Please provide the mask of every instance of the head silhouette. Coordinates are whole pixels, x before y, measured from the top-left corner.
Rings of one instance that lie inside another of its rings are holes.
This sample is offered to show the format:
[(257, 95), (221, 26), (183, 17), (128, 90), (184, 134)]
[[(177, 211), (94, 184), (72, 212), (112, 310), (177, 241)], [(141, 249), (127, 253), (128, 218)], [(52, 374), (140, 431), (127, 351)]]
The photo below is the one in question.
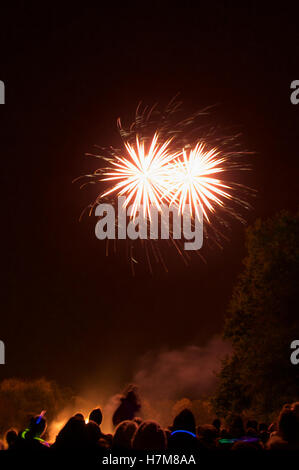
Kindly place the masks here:
[(115, 411), (112, 418), (113, 424), (116, 427), (120, 422), (127, 420), (132, 420), (135, 416), (135, 414), (139, 411), (141, 407), (137, 387), (130, 385), (124, 395), (120, 399), (120, 403), (118, 407)]
[(217, 430), (219, 433), (221, 426), (221, 420), (219, 418), (215, 418), (217, 419), (214, 419), (212, 424)]
[(132, 448), (135, 450), (165, 450), (167, 446), (166, 434), (159, 424), (154, 421), (144, 421), (136, 430), (133, 436), (132, 441)]
[(227, 418), (227, 422), (229, 429), (229, 434), (234, 438), (239, 438), (245, 435), (245, 432), (242, 417), (239, 415), (232, 414)]
[(30, 420), (29, 427), (29, 434), (33, 437), (41, 437), (44, 433), (46, 429), (47, 425), (46, 420), (45, 418), (39, 415), (34, 417), (33, 416)]
[(64, 448), (62, 449), (68, 448), (77, 449), (81, 447), (85, 444), (86, 435), (85, 430), (86, 425), (83, 419), (77, 415), (75, 415), (69, 419), (57, 435), (56, 440), (54, 446), (56, 448)]
[(134, 434), (138, 428), (138, 424), (134, 421), (127, 420), (120, 423), (119, 423), (115, 430), (114, 436), (113, 439), (113, 448), (118, 449), (125, 449), (123, 450), (131, 449), (132, 445), (132, 438)]
[(5, 438), (9, 448), (13, 447), (15, 444), (18, 438), (18, 435), (16, 431), (17, 430), (11, 429), (6, 433)]
[(172, 431), (181, 430), (183, 430), (191, 432), (195, 434), (196, 434), (196, 428), (195, 419), (193, 414), (188, 408), (184, 409), (175, 417), (173, 422)]
[(102, 421), (103, 418), (101, 409), (100, 408), (96, 408), (92, 410), (89, 416), (89, 421), (93, 421), (94, 422), (99, 426), (101, 425)]
[(278, 433), (285, 441), (290, 442), (296, 442), (299, 437), (299, 422), (297, 417), (293, 410), (285, 408), (281, 412), (279, 417), (278, 426)]
[(102, 435), (101, 431), (98, 425), (98, 424), (93, 421), (89, 421), (85, 426), (85, 438), (87, 445), (92, 445), (97, 444)]

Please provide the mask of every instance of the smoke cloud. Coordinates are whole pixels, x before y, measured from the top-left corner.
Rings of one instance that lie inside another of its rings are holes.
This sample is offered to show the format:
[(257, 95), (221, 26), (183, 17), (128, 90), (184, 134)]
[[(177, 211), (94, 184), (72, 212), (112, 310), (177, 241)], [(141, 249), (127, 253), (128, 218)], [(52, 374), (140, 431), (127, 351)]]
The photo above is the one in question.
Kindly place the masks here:
[(186, 396), (194, 399), (211, 392), (217, 380), (215, 374), (219, 371), (222, 359), (231, 351), (231, 347), (218, 336), (211, 339), (205, 347), (189, 346), (180, 350), (172, 350), (157, 352), (150, 352), (144, 356), (140, 362), (139, 369), (135, 374), (134, 381), (139, 387), (142, 396), (152, 399), (176, 399)]
[(222, 359), (231, 352), (231, 346), (218, 336), (214, 336), (205, 346), (201, 347), (192, 345), (181, 349), (148, 352), (139, 362), (139, 366), (134, 378), (134, 383), (138, 386), (142, 401), (142, 416), (146, 419), (155, 419), (165, 426), (169, 425), (177, 414), (185, 408), (190, 409), (194, 414), (197, 424), (210, 422), (215, 417), (208, 397), (213, 393), (217, 380), (216, 374), (220, 369)]

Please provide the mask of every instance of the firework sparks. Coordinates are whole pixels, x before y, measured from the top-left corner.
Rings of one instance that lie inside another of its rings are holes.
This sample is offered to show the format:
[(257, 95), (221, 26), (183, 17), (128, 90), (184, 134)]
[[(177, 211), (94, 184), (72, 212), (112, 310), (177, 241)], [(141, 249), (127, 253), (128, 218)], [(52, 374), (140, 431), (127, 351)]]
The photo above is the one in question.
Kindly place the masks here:
[[(104, 200), (116, 207), (117, 196), (125, 196), (124, 209), (130, 205), (130, 216), (133, 220), (143, 207), (143, 217), (151, 220), (151, 208), (163, 210), (163, 205), (175, 206), (182, 216), (190, 208), (193, 221), (203, 218), (206, 223), (203, 226), (204, 238), (208, 246), (222, 246), (222, 241), (227, 239), (225, 234), (229, 227), (231, 219), (246, 223), (241, 211), (251, 209), (247, 198), (254, 196), (254, 191), (238, 181), (238, 172), (250, 169), (250, 165), (243, 161), (242, 157), (252, 153), (241, 149), (238, 139), (239, 134), (232, 135), (221, 129), (209, 120), (209, 107), (186, 116), (176, 96), (163, 110), (156, 105), (150, 107), (138, 105), (134, 121), (129, 126), (123, 127), (119, 118), (118, 128), (122, 142), (122, 147), (96, 147), (101, 150), (96, 154), (85, 154), (109, 163), (102, 165), (92, 173), (79, 177), (74, 181), (84, 179), (81, 188), (89, 184), (101, 185), (105, 182), (112, 184), (107, 189), (103, 189), (81, 214), (80, 221), (86, 210), (91, 216), (97, 205)], [(152, 273), (150, 256), (168, 272), (167, 265), (163, 258), (165, 243), (176, 249), (185, 264), (189, 264), (189, 252), (183, 250), (180, 241), (174, 239), (170, 230), (170, 240), (154, 241), (141, 239), (139, 244), (128, 239), (125, 244), (126, 257), (130, 260), (133, 273), (139, 257), (144, 257)], [(107, 238), (106, 245), (106, 256), (111, 249)], [(117, 243), (114, 239), (113, 252), (117, 251)], [(196, 251), (200, 258), (204, 259), (200, 253)]]
[(112, 163), (113, 167), (103, 173), (106, 177), (101, 181), (118, 181), (116, 185), (102, 195), (103, 197), (117, 191), (118, 196), (126, 195), (125, 206), (126, 208), (131, 200), (133, 204), (132, 209), (132, 215), (134, 219), (141, 205), (143, 206), (144, 215), (147, 215), (150, 219), (150, 205), (161, 211), (161, 205), (164, 198), (169, 191), (166, 184), (170, 161), (171, 162), (179, 155), (170, 151), (169, 146), (171, 138), (160, 145), (158, 143), (158, 134), (156, 133), (153, 138), (147, 152), (144, 143), (140, 141), (137, 135), (135, 147), (129, 143), (125, 143), (125, 147), (128, 153), (127, 157), (116, 157)]
[(222, 207), (224, 203), (222, 199), (230, 199), (233, 197), (225, 190), (232, 189), (219, 179), (213, 176), (225, 171), (225, 158), (219, 157), (219, 153), (217, 149), (205, 150), (205, 145), (199, 142), (194, 148), (190, 150), (188, 154), (184, 148), (182, 152), (182, 158), (175, 160), (175, 162), (169, 165), (169, 179), (172, 189), (172, 194), (171, 202), (178, 205), (180, 213), (184, 212), (186, 204), (190, 204), (190, 209), (194, 211), (197, 217), (200, 218), (198, 211), (198, 205), (209, 223), (208, 211), (214, 212), (217, 205)]

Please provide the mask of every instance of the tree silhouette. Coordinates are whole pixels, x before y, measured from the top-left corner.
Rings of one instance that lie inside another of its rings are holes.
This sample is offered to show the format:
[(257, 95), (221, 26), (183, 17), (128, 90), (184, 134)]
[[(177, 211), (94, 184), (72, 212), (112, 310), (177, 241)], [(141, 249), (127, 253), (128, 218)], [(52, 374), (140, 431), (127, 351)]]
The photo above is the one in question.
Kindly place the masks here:
[(240, 412), (245, 409), (251, 409), (262, 417), (267, 418), (285, 403), (299, 399), (299, 367), (291, 364), (290, 357), (291, 352), (290, 345), (299, 335), (298, 295), (299, 239), (299, 217), (286, 212), (282, 212), (265, 221), (257, 220), (253, 227), (247, 229), (246, 244), (248, 254), (244, 261), (244, 269), (236, 284), (228, 310), (224, 331), (224, 337), (232, 342), (234, 353), (223, 361), (216, 395), (213, 400), (215, 411), (222, 416), (230, 412)]

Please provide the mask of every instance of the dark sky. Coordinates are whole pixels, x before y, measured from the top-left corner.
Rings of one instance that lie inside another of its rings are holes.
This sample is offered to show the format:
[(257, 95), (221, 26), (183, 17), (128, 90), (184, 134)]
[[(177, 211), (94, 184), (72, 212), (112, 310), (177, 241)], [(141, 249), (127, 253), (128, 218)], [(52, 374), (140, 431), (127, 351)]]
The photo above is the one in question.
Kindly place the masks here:
[(298, 13), (288, 1), (278, 7), (271, 3), (250, 2), (248, 8), (239, 2), (197, 2), (197, 8), (162, 9), (156, 1), (142, 11), (142, 5), (104, 10), (100, 7), (63, 7), (58, 2), (47, 8), (43, 2), (15, 2), (13, 7), (1, 6), (0, 57), (0, 78), (6, 84), (6, 104), (0, 107), (0, 147), (3, 166), (2, 175), (2, 288), (0, 336), (6, 345), (6, 366), (1, 366), (0, 378), (15, 376), (28, 378), (43, 376), (74, 387), (87, 383), (122, 383), (130, 379), (139, 357), (147, 351), (163, 348), (180, 348), (190, 344), (203, 345), (215, 334), (220, 333), (228, 301), (244, 255), (244, 227), (233, 223), (229, 242), (225, 243), (222, 250), (206, 253), (207, 264), (196, 261), (187, 269), (177, 261), (168, 275), (160, 271), (151, 277), (143, 268), (133, 279), (124, 256), (105, 257), (104, 245), (94, 237), (95, 218), (77, 221), (81, 211), (96, 194), (95, 189), (81, 191), (71, 182), (74, 178), (95, 168), (95, 161), (84, 158), (84, 153), (93, 151), (93, 145), (119, 145), (115, 119), (130, 120), (139, 101), (165, 104), (179, 91), (187, 113), (208, 105), (219, 104), (215, 113), (219, 125), (237, 128), (241, 132), (243, 146), (257, 153), (251, 158), (253, 170), (243, 181), (259, 191), (252, 210), (247, 216), (249, 224), (259, 217), (268, 216), (283, 208), (294, 210), (297, 204), (299, 106), (290, 103), (290, 83), (299, 77), (298, 57), (299, 47)]

